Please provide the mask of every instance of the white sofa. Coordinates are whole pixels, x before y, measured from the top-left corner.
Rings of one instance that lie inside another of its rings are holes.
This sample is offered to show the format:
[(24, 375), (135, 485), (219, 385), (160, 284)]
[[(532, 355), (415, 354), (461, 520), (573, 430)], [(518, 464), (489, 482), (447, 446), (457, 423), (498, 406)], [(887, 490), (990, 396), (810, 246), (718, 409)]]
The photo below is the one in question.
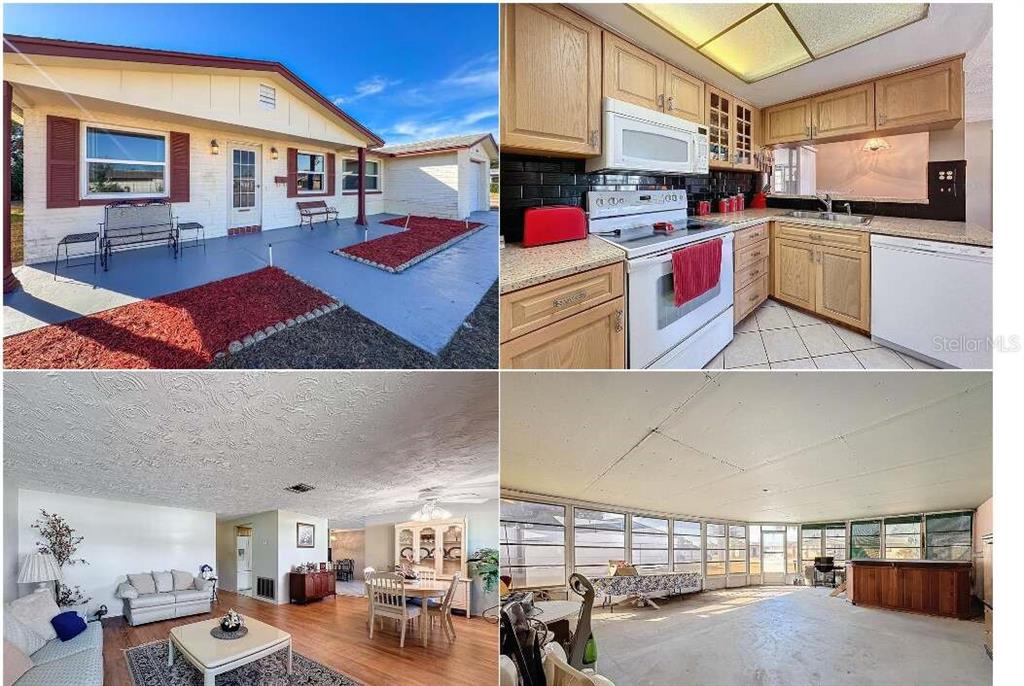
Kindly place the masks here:
[(123, 601), (123, 614), (131, 626), (178, 617), (211, 612), (213, 582), (178, 570), (167, 572), (150, 572), (127, 575), (127, 580), (119, 584), (116, 595)]
[[(103, 631), (100, 622), (89, 622), (85, 631), (64, 643), (58, 638), (46, 641), (36, 651), (27, 654), (33, 666), (12, 683), (16, 686), (103, 686)], [(12, 634), (24, 633), (27, 629), (4, 607), (4, 637), (20, 643)], [(36, 638), (36, 645), (43, 642), (44, 638)]]

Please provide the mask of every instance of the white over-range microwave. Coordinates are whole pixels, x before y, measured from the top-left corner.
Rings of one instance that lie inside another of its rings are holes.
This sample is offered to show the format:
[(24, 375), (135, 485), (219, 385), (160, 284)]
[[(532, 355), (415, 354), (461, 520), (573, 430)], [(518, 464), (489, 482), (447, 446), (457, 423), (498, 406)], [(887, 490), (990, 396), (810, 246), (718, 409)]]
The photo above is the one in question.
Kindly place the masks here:
[(704, 126), (667, 114), (611, 98), (605, 97), (603, 101), (603, 135), (601, 156), (586, 160), (586, 172), (631, 172), (669, 174), (707, 174), (709, 169), (708, 136)]

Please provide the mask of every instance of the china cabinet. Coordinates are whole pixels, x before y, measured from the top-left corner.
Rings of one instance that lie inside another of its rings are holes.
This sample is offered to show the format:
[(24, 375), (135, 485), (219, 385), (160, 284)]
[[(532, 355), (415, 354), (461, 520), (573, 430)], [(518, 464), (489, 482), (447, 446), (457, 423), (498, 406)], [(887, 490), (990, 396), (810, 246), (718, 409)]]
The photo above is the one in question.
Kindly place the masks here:
[(438, 580), (450, 580), (455, 573), (460, 574), (460, 582), (453, 601), (453, 608), (461, 610), (469, 617), (470, 611), (470, 581), (468, 571), (468, 522), (464, 517), (424, 522), (403, 522), (395, 525), (395, 565), (410, 564), (415, 568), (429, 568), (435, 572)]

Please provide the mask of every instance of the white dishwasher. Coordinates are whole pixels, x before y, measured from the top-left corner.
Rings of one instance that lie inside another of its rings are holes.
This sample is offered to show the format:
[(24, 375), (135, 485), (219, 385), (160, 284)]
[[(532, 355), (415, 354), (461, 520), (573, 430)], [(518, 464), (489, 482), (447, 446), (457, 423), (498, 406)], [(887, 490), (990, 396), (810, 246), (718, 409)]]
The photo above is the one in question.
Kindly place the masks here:
[(974, 369), (992, 369), (992, 248), (879, 235), (871, 235), (871, 327), (872, 339), (943, 367)]

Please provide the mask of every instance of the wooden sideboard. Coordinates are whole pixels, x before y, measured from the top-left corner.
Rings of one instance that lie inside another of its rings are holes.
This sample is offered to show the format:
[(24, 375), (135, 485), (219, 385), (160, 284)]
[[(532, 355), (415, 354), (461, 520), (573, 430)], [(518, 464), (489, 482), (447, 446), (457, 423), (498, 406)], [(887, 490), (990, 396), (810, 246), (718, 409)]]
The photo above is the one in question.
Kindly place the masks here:
[(971, 614), (971, 563), (966, 561), (858, 559), (847, 561), (848, 578), (847, 583), (848, 596), (854, 605), (869, 606), (963, 619), (968, 619)]
[(335, 594), (335, 575), (333, 570), (304, 573), (297, 573), (293, 572), (289, 574), (289, 580), (290, 602), (304, 604), (314, 600), (319, 600)]

